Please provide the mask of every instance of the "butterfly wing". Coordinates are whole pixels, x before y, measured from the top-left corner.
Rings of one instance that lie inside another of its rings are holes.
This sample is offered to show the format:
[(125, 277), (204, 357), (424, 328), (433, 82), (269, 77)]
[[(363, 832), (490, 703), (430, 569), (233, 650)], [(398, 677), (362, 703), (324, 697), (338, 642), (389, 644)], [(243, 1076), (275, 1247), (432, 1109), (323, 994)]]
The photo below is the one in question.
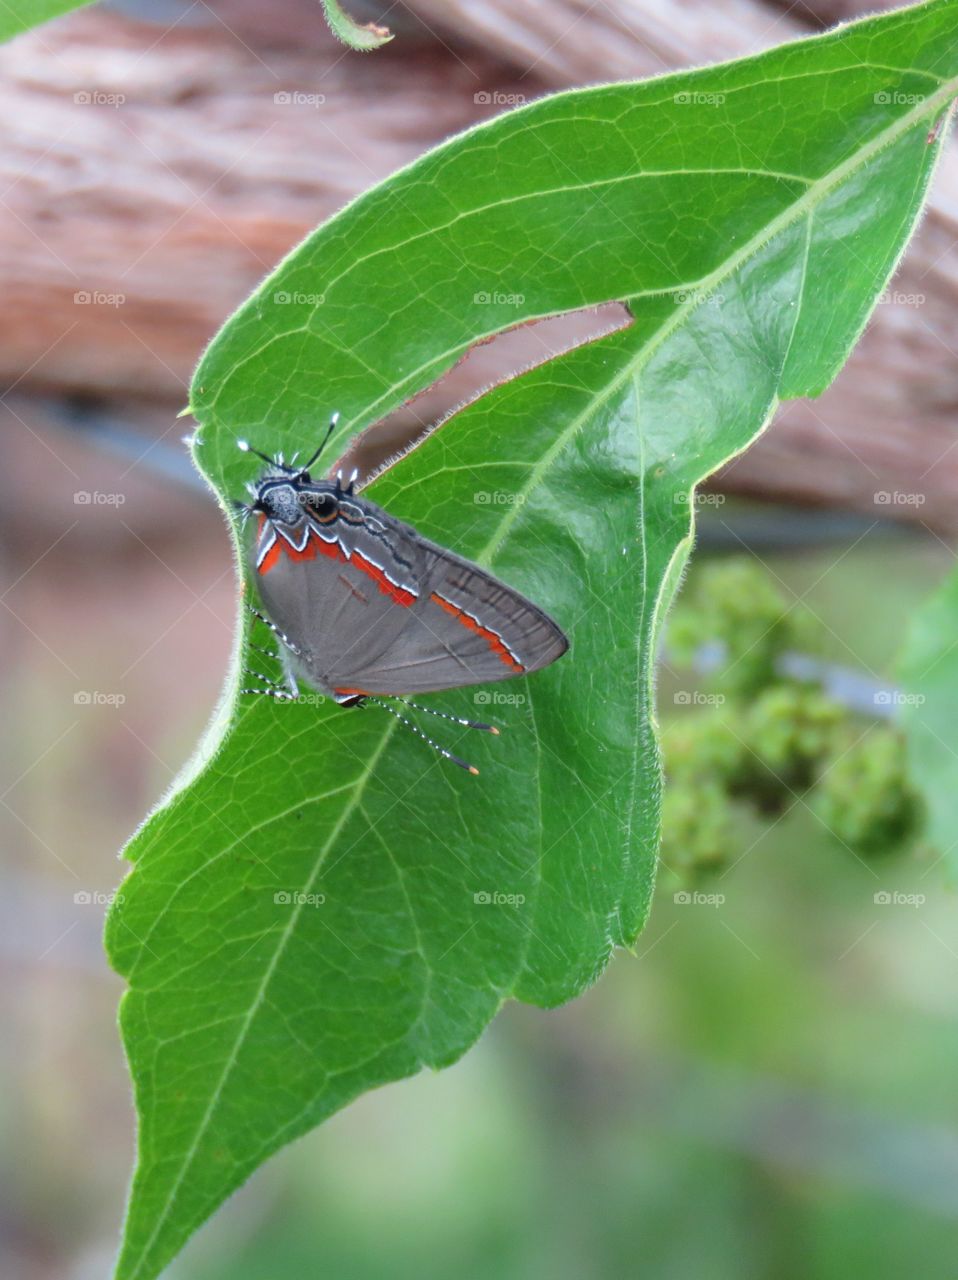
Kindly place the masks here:
[(362, 694), (416, 694), (496, 681), (534, 672), (559, 658), (569, 646), (563, 632), (540, 608), (481, 568), (432, 542), (365, 499), (351, 498), (340, 503), (341, 518), (324, 530), (313, 524), (290, 539), (263, 528), (252, 558), (266, 612), (300, 652), (293, 669), (324, 691), (341, 697)]
[(416, 599), (414, 573), (403, 555), (392, 556), (386, 546), (378, 543), (366, 558), (361, 549), (369, 539), (357, 536), (357, 527), (322, 529), (311, 523), (300, 530), (263, 523), (250, 561), (266, 613), (290, 644), (292, 671), (329, 695), (336, 693), (335, 670), (373, 662), (392, 644), (403, 628), (405, 608)]
[(400, 611), (402, 625), (394, 632), (390, 643), (369, 652), (359, 645), (338, 657), (332, 673), (335, 686), (373, 693), (415, 694), (497, 681), (534, 672), (558, 659), (568, 648), (568, 640), (555, 622), (532, 602), (478, 566), (424, 538), (408, 526), (402, 528), (415, 550), (417, 598)]

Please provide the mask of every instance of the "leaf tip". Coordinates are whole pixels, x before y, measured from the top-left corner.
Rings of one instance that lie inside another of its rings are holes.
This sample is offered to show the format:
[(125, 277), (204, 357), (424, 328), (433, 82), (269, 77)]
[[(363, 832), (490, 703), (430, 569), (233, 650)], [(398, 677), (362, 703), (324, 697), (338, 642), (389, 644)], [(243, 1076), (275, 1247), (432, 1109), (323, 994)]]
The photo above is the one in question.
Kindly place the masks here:
[(342, 42), (355, 51), (368, 52), (380, 47), (394, 38), (388, 27), (374, 22), (360, 23), (344, 12), (338, 0), (322, 0), (329, 26), (334, 35)]
[(394, 35), (388, 27), (374, 23), (370, 23), (365, 25), (364, 29), (369, 32), (371, 37), (375, 40), (377, 45), (385, 44), (394, 39)]

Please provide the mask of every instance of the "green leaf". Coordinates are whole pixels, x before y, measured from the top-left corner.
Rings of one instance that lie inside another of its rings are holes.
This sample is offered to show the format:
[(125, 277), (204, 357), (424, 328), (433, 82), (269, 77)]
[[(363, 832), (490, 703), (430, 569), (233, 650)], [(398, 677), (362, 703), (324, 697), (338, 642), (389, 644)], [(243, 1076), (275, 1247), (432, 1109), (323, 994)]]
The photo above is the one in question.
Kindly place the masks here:
[(520, 322), (619, 298), (635, 316), (630, 327), (552, 360), (476, 400), (369, 487), (370, 497), (532, 596), (570, 633), (571, 654), (531, 679), (433, 698), (436, 708), (470, 714), (482, 695), (503, 736), (441, 737), (482, 767), (479, 780), (450, 767), (382, 713), (238, 698), (238, 654), (220, 710), (192, 767), (126, 851), (136, 864), (108, 921), (108, 953), (130, 985), (120, 1016), (140, 1114), (139, 1155), (117, 1277), (151, 1280), (225, 1197), (272, 1153), (368, 1088), (460, 1057), (508, 997), (550, 1006), (581, 992), (641, 929), (650, 903), (658, 832), (659, 772), (653, 725), (653, 655), (660, 624), (691, 542), (690, 495), (697, 481), (750, 442), (783, 397), (818, 394), (839, 369), (911, 233), (939, 149), (927, 137), (958, 86), (958, 5), (945, 1), (875, 19), (737, 63), (638, 84), (614, 85), (550, 97), (451, 140), (346, 208), (299, 247), (226, 325), (203, 358), (192, 389), (197, 461), (224, 503), (256, 475), (235, 442), (243, 436), (265, 451), (311, 451), (332, 408), (342, 410), (336, 448), (445, 372), (475, 341)]
[(337, 0), (321, 0), (330, 29), (336, 37), (352, 49), (359, 51), (371, 51), (390, 41), (393, 37), (387, 28), (373, 23), (361, 24), (345, 13)]
[(958, 637), (958, 571), (953, 571), (911, 620), (899, 664), (900, 676), (904, 691), (899, 715), (904, 733), (911, 784), (925, 800), (927, 838), (953, 868), (956, 864), (956, 834), (958, 830)]
[(89, 4), (92, 0), (5, 0), (0, 6), (0, 41), (5, 41), (23, 32), (31, 29), (72, 10)]

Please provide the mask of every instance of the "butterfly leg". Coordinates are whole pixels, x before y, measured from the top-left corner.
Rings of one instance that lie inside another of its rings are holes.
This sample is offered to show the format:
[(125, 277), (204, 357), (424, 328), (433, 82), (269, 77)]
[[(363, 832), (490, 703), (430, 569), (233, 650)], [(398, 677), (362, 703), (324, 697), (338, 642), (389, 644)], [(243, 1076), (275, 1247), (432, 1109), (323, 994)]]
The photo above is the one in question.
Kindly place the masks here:
[[(275, 686), (262, 688), (258, 687), (244, 687), (239, 690), (240, 695), (261, 695), (271, 697), (278, 701), (291, 701), (295, 700), (295, 696), (287, 691)], [(255, 677), (258, 673), (252, 672), (246, 673)]]
[(442, 756), (471, 774), (478, 775), (479, 769), (450, 752), (426, 734), (398, 711), (387, 703), (377, 698), (367, 696), (362, 702), (356, 705), (364, 706), (368, 704), (375, 705), (386, 711), (402, 723), (404, 727), (426, 742)]
[(294, 692), (282, 685), (278, 683), (268, 676), (261, 672), (250, 668), (245, 668), (243, 674), (248, 677), (254, 678), (261, 681), (278, 695), (282, 695), (284, 698), (291, 699), (298, 697), (298, 690)]
[(280, 661), (280, 656), (278, 653), (253, 643), (249, 641), (249, 648), (260, 654), (269, 658), (274, 661)]
[(464, 727), (487, 732), (498, 736), (500, 732), (498, 727), (481, 722), (474, 721), (449, 714), (440, 710), (419, 704), (397, 695), (391, 695), (395, 701), (401, 702), (406, 706), (414, 709), (446, 720)]
[(266, 616), (250, 604), (246, 605), (252, 615), (270, 629), (290, 652), (297, 656), (301, 656), (301, 652), (297, 646), (291, 641), (287, 635), (283, 632)]
[(280, 659), (286, 679), (286, 683), (288, 688), (294, 697), (299, 697), (300, 693), (299, 686), (291, 664), (289, 652), (282, 650), (280, 654)]
[(249, 668), (244, 669), (244, 674), (261, 681), (266, 687), (248, 687), (240, 690), (241, 694), (258, 694), (272, 697), (279, 701), (293, 701), (299, 697), (299, 688), (287, 660), (288, 652), (298, 653), (289, 638), (263, 614), (251, 605), (247, 604), (250, 613), (258, 620), (268, 627), (281, 643), (277, 654), (249, 640), (249, 648), (275, 661), (281, 661), (287, 678), (287, 686), (280, 685), (270, 677), (259, 671)]
[(289, 660), (290, 654), (298, 657), (302, 654), (298, 647), (268, 617), (251, 605), (247, 604), (250, 613), (270, 629), (280, 642), (279, 653), (274, 653), (249, 641), (251, 649), (282, 663), (287, 683), (284, 687), (258, 671), (247, 670), (246, 674), (250, 675), (264, 682), (269, 688), (245, 689), (240, 693), (255, 692), (271, 696), (282, 701), (291, 701), (299, 698), (300, 690)]

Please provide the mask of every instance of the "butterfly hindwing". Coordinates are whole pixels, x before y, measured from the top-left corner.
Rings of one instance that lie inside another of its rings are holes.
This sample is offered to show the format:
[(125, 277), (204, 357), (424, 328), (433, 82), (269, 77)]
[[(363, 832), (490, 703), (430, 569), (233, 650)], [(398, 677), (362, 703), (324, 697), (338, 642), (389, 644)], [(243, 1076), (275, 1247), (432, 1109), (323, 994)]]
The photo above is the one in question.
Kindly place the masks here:
[(254, 555), (260, 592), (268, 614), (300, 652), (293, 667), (314, 685), (339, 697), (357, 694), (414, 694), (502, 680), (536, 671), (560, 657), (568, 647), (564, 634), (542, 610), (483, 569), (428, 540), (369, 501), (352, 495), (339, 497), (335, 517), (324, 520), (322, 506), (297, 529), (264, 520)]

